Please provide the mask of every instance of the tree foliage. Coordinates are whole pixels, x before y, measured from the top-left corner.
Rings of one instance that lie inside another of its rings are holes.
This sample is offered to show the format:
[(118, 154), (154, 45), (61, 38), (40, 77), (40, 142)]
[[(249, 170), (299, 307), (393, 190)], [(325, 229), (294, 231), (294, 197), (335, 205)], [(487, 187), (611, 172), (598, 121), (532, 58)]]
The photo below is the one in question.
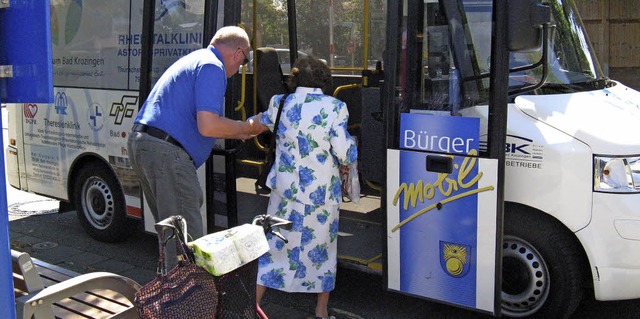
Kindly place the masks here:
[[(334, 57), (340, 61), (344, 59), (347, 65), (354, 63), (360, 66), (363, 60), (364, 30), (364, 0), (332, 0), (333, 6), (333, 28), (330, 30), (330, 19), (329, 0), (296, 0), (297, 41), (299, 50), (312, 54), (323, 59), (330, 60), (330, 34), (333, 30), (333, 37)], [(242, 19), (247, 27), (247, 31), (255, 37), (255, 46), (288, 47), (287, 0), (256, 0), (257, 9), (256, 16), (258, 29), (253, 31), (253, 1), (249, 1), (247, 6), (243, 6)], [(384, 25), (383, 0), (370, 0), (369, 41), (369, 57), (380, 59), (384, 47)]]

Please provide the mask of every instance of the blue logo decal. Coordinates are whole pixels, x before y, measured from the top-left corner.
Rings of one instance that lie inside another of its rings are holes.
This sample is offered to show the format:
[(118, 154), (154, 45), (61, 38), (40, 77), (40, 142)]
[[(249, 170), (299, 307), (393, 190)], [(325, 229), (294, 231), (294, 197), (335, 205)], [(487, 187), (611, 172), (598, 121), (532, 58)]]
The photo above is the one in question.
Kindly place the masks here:
[(66, 95), (64, 92), (59, 92), (56, 94), (55, 103), (55, 110), (57, 114), (62, 115), (67, 115), (66, 110), (68, 106), (68, 103)]
[(93, 131), (97, 131), (101, 130), (104, 124), (104, 119), (102, 107), (98, 104), (97, 103), (93, 103), (90, 107), (89, 105), (89, 110), (88, 115), (89, 125)]

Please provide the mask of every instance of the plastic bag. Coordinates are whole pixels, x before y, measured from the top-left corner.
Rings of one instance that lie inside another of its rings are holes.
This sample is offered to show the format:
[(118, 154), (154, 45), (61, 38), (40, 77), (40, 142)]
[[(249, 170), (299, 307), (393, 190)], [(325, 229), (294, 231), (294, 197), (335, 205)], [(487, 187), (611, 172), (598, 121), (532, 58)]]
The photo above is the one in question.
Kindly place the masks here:
[(187, 244), (193, 250), (196, 264), (204, 268), (210, 273), (216, 276), (220, 276), (228, 273), (258, 258), (269, 250), (269, 245), (262, 227), (250, 224), (245, 224), (222, 231), (206, 235)]
[(360, 185), (357, 166), (358, 162), (357, 160), (348, 165), (340, 165), (340, 173), (342, 188), (343, 197), (347, 197), (352, 203), (358, 204), (360, 199)]

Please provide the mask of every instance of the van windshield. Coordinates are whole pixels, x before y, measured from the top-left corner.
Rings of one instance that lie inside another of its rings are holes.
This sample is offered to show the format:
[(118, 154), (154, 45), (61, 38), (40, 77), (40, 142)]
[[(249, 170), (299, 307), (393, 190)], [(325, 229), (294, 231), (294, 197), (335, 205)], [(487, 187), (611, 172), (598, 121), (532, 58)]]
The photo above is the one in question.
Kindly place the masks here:
[[(491, 50), (492, 2), (485, 0), (425, 0), (424, 25), (424, 43), (420, 50), (423, 74), (419, 94), (425, 109), (462, 109), (487, 103), (489, 97)], [(525, 94), (555, 94), (594, 90), (603, 88), (612, 83), (604, 76), (598, 63), (573, 0), (550, 0), (553, 27), (549, 41), (548, 70), (544, 86)], [(510, 91), (538, 84), (544, 76), (541, 61), (543, 53), (541, 49), (528, 52), (510, 52), (510, 68), (509, 85)], [(442, 89), (447, 87), (455, 89), (456, 95), (449, 95), (447, 91)]]
[[(549, 54), (549, 70), (546, 80), (546, 84), (540, 90), (545, 94), (573, 92), (601, 88), (606, 85), (606, 79), (600, 67), (592, 48), (573, 1), (566, 1), (554, 0), (549, 3), (552, 7), (552, 22), (555, 26), (550, 43), (551, 47)], [(542, 67), (531, 70), (518, 72), (513, 72), (510, 77), (510, 87), (514, 88), (536, 83), (541, 79)], [(511, 69), (522, 66), (535, 63), (541, 59), (542, 55), (541, 51), (533, 53), (510, 53)]]

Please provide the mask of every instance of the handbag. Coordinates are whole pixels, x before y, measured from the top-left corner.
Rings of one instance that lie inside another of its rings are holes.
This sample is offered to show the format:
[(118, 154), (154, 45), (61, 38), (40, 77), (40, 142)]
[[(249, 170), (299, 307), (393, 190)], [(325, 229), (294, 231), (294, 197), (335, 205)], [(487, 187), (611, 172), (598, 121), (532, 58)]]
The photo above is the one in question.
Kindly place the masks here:
[(349, 200), (355, 204), (358, 204), (360, 199), (360, 185), (357, 166), (359, 165), (357, 160), (347, 165), (340, 165), (340, 174), (341, 182), (343, 197), (347, 197)]
[[(161, 318), (165, 319), (202, 318), (215, 318), (218, 304), (218, 295), (215, 283), (214, 277), (201, 267), (195, 264), (192, 251), (186, 244), (186, 224), (182, 216), (172, 216), (160, 222), (155, 225), (159, 240), (159, 249), (160, 253), (157, 277), (142, 287), (136, 294), (134, 300), (140, 318)], [(175, 238), (178, 264), (167, 273), (165, 262), (165, 247), (170, 238)], [(166, 230), (172, 231), (172, 235), (166, 236)]]
[(265, 163), (264, 167), (262, 171), (259, 175), (255, 183), (256, 193), (261, 194), (266, 194), (270, 193), (271, 189), (267, 185), (267, 179), (273, 165), (275, 161), (275, 152), (277, 131), (283, 107), (288, 94), (287, 94), (282, 97), (280, 101), (272, 136), (271, 137), (270, 147), (266, 154), (265, 159)]

